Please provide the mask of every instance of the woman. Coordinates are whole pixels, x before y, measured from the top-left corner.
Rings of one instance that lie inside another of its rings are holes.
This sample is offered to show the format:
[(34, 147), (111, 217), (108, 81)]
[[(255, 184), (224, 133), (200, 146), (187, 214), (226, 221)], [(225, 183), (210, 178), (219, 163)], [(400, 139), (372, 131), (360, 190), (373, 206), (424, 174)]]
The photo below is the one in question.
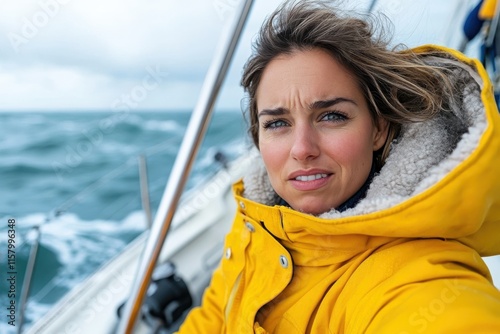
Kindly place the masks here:
[(451, 50), (430, 46), (404, 51), (392, 51), (364, 20), (346, 16), (323, 2), (286, 2), (263, 25), (252, 56), (245, 67), (242, 83), (249, 95), (250, 132), (260, 154), (253, 170), (234, 186), (235, 198), (239, 206), (231, 232), (226, 237), (224, 255), (199, 308), (192, 310), (179, 333), (478, 333), (500, 333), (500, 292), (493, 286), (489, 272), (481, 257), (500, 253), (500, 178), (497, 167), (500, 162), (500, 120), (486, 73), (479, 63)]

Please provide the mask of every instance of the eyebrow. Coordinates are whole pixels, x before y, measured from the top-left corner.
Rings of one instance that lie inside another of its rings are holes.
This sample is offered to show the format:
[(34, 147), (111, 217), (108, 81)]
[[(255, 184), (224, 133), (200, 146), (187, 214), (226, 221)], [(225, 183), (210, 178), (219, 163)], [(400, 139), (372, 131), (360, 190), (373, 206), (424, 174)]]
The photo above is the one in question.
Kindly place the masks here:
[[(309, 109), (312, 110), (323, 109), (331, 107), (337, 104), (345, 102), (350, 103), (357, 105), (356, 101), (346, 98), (340, 97), (338, 98), (334, 98), (332, 99), (315, 101), (309, 105)], [(279, 116), (290, 112), (288, 109), (281, 107), (271, 109), (263, 109), (258, 113), (258, 117), (265, 116)]]
[(340, 97), (339, 98), (335, 98), (326, 100), (322, 100), (316, 101), (310, 104), (309, 107), (310, 110), (321, 109), (329, 108), (330, 107), (340, 103), (346, 102), (351, 103), (355, 105), (357, 105), (355, 101), (351, 99)]
[(258, 117), (269, 115), (270, 116), (277, 116), (289, 113), (289, 110), (285, 108), (279, 107), (278, 108), (272, 109), (265, 109), (261, 110), (258, 114)]

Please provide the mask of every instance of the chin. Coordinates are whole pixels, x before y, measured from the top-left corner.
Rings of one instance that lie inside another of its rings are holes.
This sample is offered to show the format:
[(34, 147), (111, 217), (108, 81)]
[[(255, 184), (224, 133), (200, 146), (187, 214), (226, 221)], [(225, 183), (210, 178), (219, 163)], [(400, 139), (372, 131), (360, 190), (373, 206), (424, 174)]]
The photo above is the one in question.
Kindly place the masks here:
[(300, 205), (296, 207), (294, 206), (292, 206), (293, 209), (300, 212), (312, 215), (317, 216), (323, 213), (327, 212), (331, 210), (331, 208), (320, 207), (316, 206), (308, 205), (304, 205), (300, 206)]

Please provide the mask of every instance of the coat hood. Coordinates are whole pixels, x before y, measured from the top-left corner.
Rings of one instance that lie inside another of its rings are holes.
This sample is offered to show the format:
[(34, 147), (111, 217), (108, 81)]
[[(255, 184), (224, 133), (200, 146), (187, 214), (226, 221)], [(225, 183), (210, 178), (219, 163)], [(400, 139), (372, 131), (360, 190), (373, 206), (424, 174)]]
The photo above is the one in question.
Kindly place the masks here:
[(272, 187), (259, 154), (252, 169), (243, 179), (244, 186), (235, 187), (236, 196), (255, 202), (263, 210), (264, 206), (273, 211), (279, 211), (282, 226), (290, 240), (291, 234), (342, 235), (360, 235), (367, 242), (367, 237), (398, 238), (432, 238), (455, 239), (473, 248), (483, 256), (500, 254), (500, 117), (493, 95), (493, 89), (485, 69), (477, 60), (468, 58), (454, 50), (430, 45), (413, 49), (418, 53), (426, 53), (424, 60), (430, 64), (449, 68), (454, 83), (461, 94), (456, 94), (449, 102), (452, 112), (442, 112), (432, 120), (404, 125), (382, 169), (374, 177), (365, 197), (353, 208), (340, 213), (334, 209), (317, 217), (298, 212), (278, 204), (279, 198)]

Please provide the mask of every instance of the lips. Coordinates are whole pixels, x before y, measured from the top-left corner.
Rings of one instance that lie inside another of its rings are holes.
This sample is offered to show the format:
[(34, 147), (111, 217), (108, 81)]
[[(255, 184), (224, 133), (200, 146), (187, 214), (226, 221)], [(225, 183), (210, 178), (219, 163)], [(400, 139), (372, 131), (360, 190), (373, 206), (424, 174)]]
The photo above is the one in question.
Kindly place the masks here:
[(334, 174), (325, 170), (313, 169), (315, 170), (302, 170), (296, 171), (289, 175), (289, 181), (293, 187), (297, 190), (302, 191), (311, 191), (316, 190), (323, 187), (328, 184), (331, 177)]
[(319, 174), (309, 175), (300, 175), (294, 178), (298, 181), (303, 181), (308, 182), (306, 181), (311, 181), (323, 178), (325, 178), (329, 175), (325, 173), (317, 173)]
[(288, 175), (288, 179), (290, 180), (305, 181), (311, 181), (327, 177), (332, 174), (330, 171), (321, 169), (308, 169), (306, 170), (297, 170)]

